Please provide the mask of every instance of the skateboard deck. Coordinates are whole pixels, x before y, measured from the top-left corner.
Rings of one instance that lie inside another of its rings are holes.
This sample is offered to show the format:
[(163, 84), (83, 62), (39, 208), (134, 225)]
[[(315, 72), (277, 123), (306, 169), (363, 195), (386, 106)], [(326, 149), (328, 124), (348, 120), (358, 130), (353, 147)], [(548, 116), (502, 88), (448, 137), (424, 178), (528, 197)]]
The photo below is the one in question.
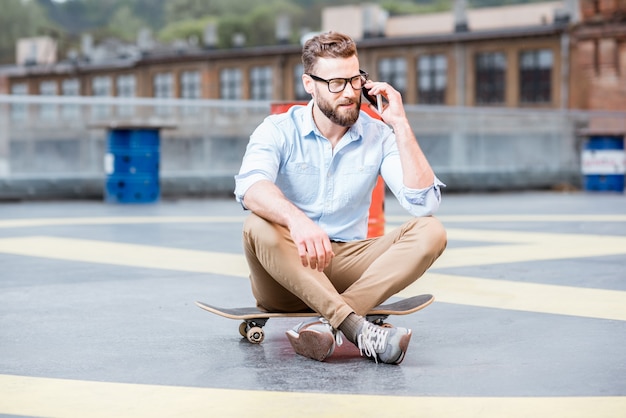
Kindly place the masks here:
[[(249, 342), (257, 344), (261, 343), (264, 338), (264, 333), (263, 328), (270, 318), (291, 317), (315, 317), (320, 315), (314, 311), (294, 312), (269, 312), (263, 311), (256, 307), (224, 308), (198, 301), (196, 301), (197, 306), (212, 313), (226, 318), (243, 321), (239, 327), (239, 331), (242, 336), (247, 338)], [(411, 297), (394, 302), (379, 305), (372, 309), (366, 316), (369, 321), (382, 326), (392, 326), (384, 322), (389, 315), (405, 315), (413, 313), (426, 307), (434, 301), (434, 296), (429, 294), (424, 294)]]

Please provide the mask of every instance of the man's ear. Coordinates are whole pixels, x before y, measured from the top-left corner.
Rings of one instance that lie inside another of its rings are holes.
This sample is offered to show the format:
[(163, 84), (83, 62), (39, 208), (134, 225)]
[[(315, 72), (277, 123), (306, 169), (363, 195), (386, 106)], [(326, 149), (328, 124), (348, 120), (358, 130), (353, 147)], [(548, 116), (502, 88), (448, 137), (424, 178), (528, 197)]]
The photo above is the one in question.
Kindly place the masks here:
[(314, 89), (314, 80), (310, 79), (312, 78), (305, 74), (303, 74), (302, 77), (302, 81), (305, 91), (309, 94), (313, 95)]

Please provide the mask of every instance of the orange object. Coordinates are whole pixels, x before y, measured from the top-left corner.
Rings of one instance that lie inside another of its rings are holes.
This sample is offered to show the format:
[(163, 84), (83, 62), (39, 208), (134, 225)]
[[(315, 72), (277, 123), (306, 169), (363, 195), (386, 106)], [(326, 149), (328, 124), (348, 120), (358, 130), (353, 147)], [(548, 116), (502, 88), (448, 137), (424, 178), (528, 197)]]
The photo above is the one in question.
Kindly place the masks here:
[[(372, 193), (372, 199), (369, 211), (368, 226), (368, 238), (378, 237), (384, 235), (385, 231), (384, 200), (385, 202), (385, 185), (381, 176), (379, 176), (375, 187)], [(370, 106), (366, 103), (362, 103), (361, 110), (366, 112), (367, 114), (376, 119), (382, 120), (379, 114), (370, 108)]]
[(384, 235), (385, 231), (384, 200), (385, 202), (385, 185), (381, 176), (379, 176), (375, 187), (372, 193), (372, 201), (369, 209), (368, 230), (368, 238), (378, 237)]
[[(385, 227), (384, 207), (385, 193), (385, 185), (383, 179), (379, 176), (375, 187), (372, 193), (372, 200), (369, 211), (368, 228), (367, 239), (384, 235)], [(286, 112), (291, 107), (295, 105), (306, 105), (308, 102), (279, 102), (271, 104), (271, 114), (278, 114)], [(366, 104), (365, 103), (361, 105), (361, 110), (364, 111), (374, 118), (381, 120), (381, 117)]]

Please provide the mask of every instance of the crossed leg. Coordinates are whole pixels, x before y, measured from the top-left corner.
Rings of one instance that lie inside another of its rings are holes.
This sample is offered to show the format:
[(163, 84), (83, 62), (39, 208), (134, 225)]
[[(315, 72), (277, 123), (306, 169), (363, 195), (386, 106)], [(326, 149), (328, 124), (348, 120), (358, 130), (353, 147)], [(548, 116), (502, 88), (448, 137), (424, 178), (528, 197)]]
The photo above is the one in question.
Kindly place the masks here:
[(260, 307), (273, 311), (295, 312), (312, 309), (326, 318), (335, 329), (353, 312), (362, 316), (372, 308), (400, 291), (421, 277), (445, 249), (447, 241), (445, 230), (439, 221), (433, 217), (413, 218), (400, 227), (381, 237), (345, 243), (333, 243), (334, 258), (329, 266), (322, 272), (302, 266), (297, 250), (286, 227), (271, 223), (252, 213), (245, 221), (243, 236), (244, 253), (249, 266), (252, 291)]

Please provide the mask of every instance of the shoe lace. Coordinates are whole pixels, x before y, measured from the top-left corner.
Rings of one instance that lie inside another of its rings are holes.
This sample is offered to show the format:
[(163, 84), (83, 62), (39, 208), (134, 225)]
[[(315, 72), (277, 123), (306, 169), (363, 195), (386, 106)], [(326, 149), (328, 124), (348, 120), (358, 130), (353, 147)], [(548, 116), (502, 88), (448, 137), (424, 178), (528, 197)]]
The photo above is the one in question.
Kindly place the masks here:
[(389, 334), (389, 330), (374, 325), (368, 322), (366, 322), (361, 333), (360, 333), (357, 338), (358, 347), (362, 356), (364, 354), (368, 357), (373, 357), (377, 364), (378, 362), (378, 358), (377, 353), (385, 351), (387, 338)]
[(330, 324), (326, 318), (320, 317), (319, 320), (322, 323), (328, 326), (334, 336), (336, 345), (340, 347), (343, 343), (343, 333), (339, 330), (333, 328)]

